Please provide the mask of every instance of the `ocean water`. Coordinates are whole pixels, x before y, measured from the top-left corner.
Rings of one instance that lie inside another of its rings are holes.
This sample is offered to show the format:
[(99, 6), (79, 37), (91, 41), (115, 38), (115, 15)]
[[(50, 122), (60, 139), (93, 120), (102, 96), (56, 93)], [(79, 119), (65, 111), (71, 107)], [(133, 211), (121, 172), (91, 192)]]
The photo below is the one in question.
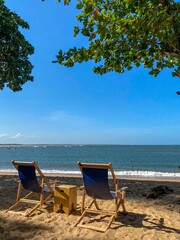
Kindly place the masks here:
[(11, 162), (12, 160), (23, 161), (36, 161), (41, 169), (45, 173), (75, 174), (80, 174), (77, 164), (77, 161), (86, 162), (103, 163), (107, 163), (111, 162), (116, 175), (126, 177), (155, 177), (176, 178), (180, 179), (180, 145), (152, 145), (154, 146), (146, 145), (0, 145), (0, 172), (12, 172), (16, 171)]

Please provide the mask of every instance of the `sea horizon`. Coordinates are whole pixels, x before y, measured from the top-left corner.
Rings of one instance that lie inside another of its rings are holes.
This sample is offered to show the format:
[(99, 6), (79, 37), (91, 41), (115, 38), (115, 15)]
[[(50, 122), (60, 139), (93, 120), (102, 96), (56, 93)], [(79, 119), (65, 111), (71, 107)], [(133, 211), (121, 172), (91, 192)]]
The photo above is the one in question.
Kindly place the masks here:
[(42, 147), (51, 146), (180, 146), (180, 144), (121, 144), (101, 143), (0, 143), (0, 148), (3, 147), (19, 147), (17, 146), (24, 147), (32, 146), (34, 147), (38, 146)]

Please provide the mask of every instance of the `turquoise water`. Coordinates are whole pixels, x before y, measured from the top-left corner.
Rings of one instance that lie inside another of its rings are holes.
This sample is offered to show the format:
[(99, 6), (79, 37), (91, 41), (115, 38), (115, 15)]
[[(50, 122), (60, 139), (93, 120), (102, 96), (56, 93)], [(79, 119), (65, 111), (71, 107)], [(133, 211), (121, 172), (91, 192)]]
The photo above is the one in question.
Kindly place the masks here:
[(71, 173), (76, 174), (80, 172), (77, 166), (77, 160), (84, 162), (106, 163), (111, 162), (117, 175), (130, 176), (155, 177), (173, 177), (180, 178), (180, 145), (164, 146), (134, 145), (0, 145), (0, 171), (14, 171), (13, 165), (11, 163), (12, 160), (25, 161), (36, 161), (43, 171), (49, 173)]

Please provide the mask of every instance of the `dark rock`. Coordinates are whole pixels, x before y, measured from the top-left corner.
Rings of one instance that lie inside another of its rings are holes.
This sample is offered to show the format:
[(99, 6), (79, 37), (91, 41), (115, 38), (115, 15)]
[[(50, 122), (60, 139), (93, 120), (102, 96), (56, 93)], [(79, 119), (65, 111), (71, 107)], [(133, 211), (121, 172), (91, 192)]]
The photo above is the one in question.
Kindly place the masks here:
[(155, 187), (151, 189), (149, 195), (148, 193), (147, 198), (151, 198), (154, 199), (162, 195), (172, 193), (173, 191), (172, 189), (166, 186), (161, 185), (156, 187)]
[(174, 202), (180, 205), (180, 199), (179, 199)]
[(0, 225), (0, 233), (4, 233), (4, 227), (3, 229)]

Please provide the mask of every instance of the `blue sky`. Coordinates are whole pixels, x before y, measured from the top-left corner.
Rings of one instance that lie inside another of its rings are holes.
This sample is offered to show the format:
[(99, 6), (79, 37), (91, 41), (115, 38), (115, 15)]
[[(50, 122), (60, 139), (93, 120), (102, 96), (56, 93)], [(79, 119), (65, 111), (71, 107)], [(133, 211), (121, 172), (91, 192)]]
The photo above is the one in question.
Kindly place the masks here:
[(34, 82), (29, 82), (25, 84), (22, 91), (14, 93), (7, 88), (0, 92), (0, 143), (21, 143), (78, 144), (180, 144), (180, 96), (176, 95), (176, 91), (180, 90), (180, 83), (178, 78), (172, 78), (170, 70), (165, 70), (156, 77), (150, 76), (147, 69), (139, 68), (135, 68), (122, 74), (114, 73), (109, 73), (103, 76), (97, 75), (92, 72), (93, 62), (80, 64), (76, 64), (74, 68), (66, 68), (57, 64), (51, 63), (60, 49), (66, 50), (71, 47), (85, 45), (87, 44), (86, 40), (81, 37), (73, 38), (73, 27), (76, 23), (75, 17), (77, 13), (75, 9), (75, 1), (68, 7), (64, 7), (63, 4), (58, 4), (55, 0), (42, 2), (38, 0), (27, 1), (21, 0), (6, 0), (5, 2), (8, 7), (19, 14), (22, 18), (28, 22), (30, 26), (30, 30), (22, 31), (28, 41), (35, 47), (35, 54), (30, 58), (34, 67), (33, 72)]

